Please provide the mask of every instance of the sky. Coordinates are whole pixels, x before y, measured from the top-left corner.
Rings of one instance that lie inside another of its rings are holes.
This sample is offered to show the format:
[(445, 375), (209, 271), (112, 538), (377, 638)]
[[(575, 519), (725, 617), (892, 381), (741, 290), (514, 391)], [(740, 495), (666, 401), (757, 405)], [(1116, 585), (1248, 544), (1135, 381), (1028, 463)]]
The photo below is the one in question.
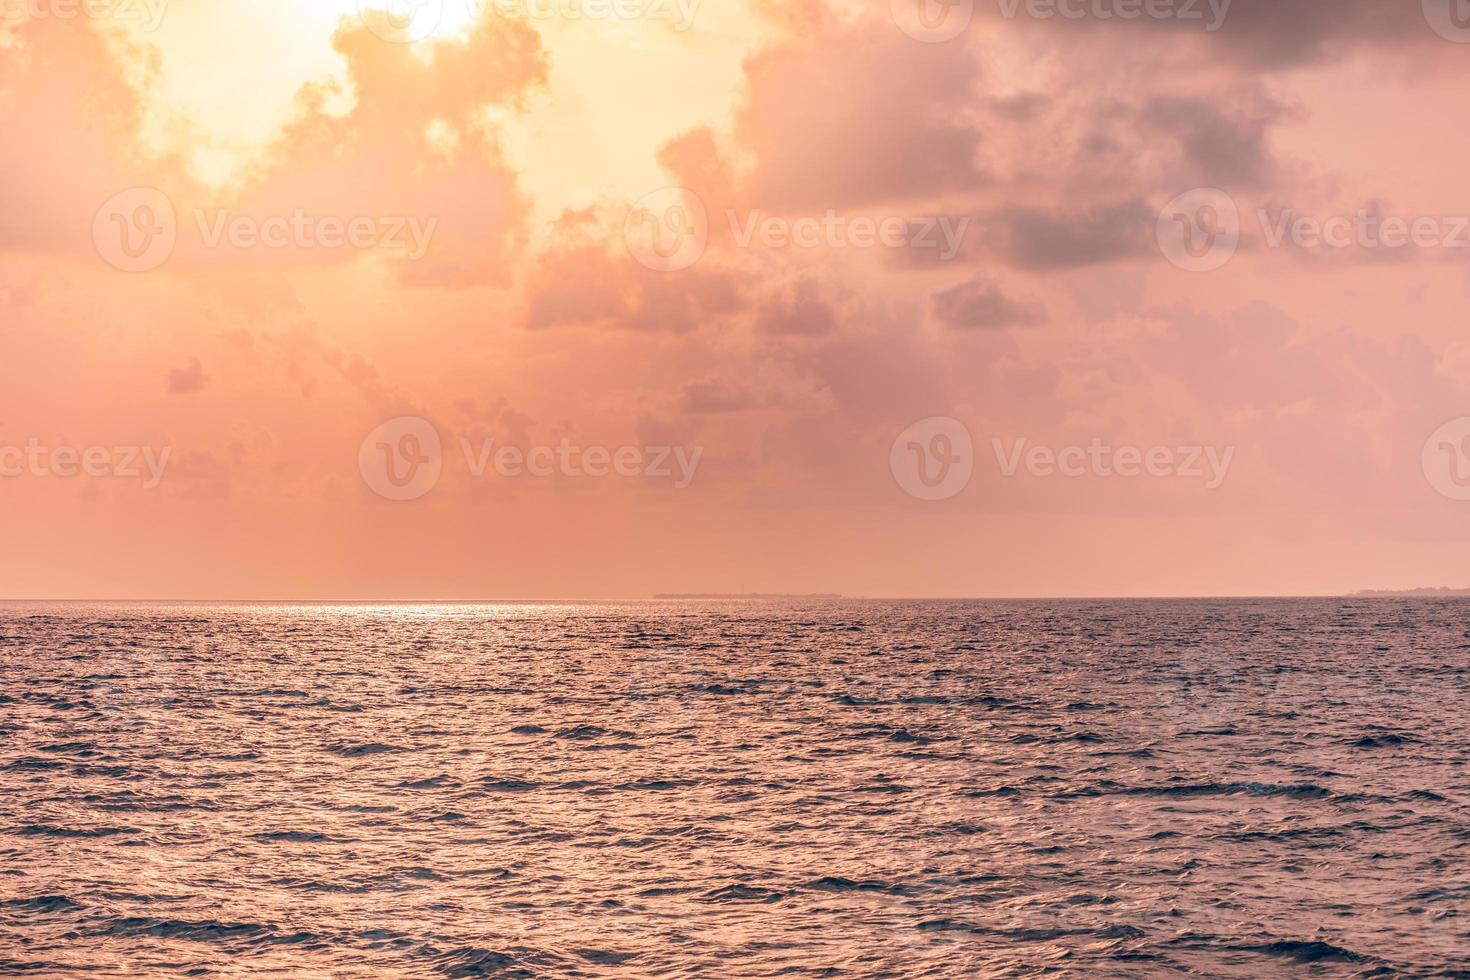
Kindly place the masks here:
[(1318, 594), (1470, 583), (1470, 190), (1463, 92), (1470, 65), (1470, 4), (1461, 0), (896, 0), (868, 3), (767, 0), (8, 0), (0, 10), (0, 598), (351, 599), (634, 598), (661, 592), (825, 592), (888, 597)]

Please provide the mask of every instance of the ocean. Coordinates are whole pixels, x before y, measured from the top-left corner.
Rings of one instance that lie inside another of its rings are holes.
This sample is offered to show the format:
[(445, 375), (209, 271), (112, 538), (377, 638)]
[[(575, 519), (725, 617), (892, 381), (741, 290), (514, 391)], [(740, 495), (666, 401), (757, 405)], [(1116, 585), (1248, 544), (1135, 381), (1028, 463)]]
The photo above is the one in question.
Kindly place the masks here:
[(390, 606), (0, 605), (0, 974), (42, 976), (561, 977), (1350, 976), (1470, 976), (1470, 603), (1445, 598), (1149, 601), (764, 601)]

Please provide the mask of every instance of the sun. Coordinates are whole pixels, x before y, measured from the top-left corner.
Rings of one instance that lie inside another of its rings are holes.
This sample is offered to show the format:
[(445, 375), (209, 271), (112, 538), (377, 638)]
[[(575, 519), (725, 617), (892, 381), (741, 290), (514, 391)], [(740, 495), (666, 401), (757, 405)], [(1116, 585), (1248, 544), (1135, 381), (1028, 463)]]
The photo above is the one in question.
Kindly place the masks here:
[(359, 17), (365, 26), (386, 40), (404, 43), (414, 43), (463, 36), (481, 17), (489, 0), (338, 0), (347, 15)]

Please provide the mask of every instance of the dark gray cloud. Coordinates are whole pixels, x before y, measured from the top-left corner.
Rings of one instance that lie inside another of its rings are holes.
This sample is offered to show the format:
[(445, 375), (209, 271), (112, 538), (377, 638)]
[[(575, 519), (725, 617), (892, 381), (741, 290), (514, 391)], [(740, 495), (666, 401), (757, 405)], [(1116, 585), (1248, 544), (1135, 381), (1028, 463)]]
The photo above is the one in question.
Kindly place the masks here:
[(831, 303), (824, 298), (817, 282), (804, 278), (766, 302), (761, 308), (757, 321), (758, 329), (768, 333), (782, 335), (818, 335), (830, 332), (836, 324), (836, 315)]
[(1271, 126), (1284, 114), (1278, 103), (1263, 99), (1243, 108), (1233, 109), (1222, 106), (1220, 100), (1173, 96), (1160, 96), (1149, 101), (1140, 112), (1141, 119), (1148, 126), (1177, 139), (1187, 164), (1194, 168), (1203, 182), (1228, 186), (1260, 186), (1267, 181), (1274, 166), (1268, 143)]
[(1014, 208), (1003, 211), (996, 216), (1000, 238), (995, 244), (1006, 260), (1019, 267), (1038, 270), (1075, 268), (1144, 256), (1152, 252), (1156, 213), (1142, 199), (1073, 210), (1045, 210), (1037, 208)]
[(952, 288), (936, 293), (932, 298), (932, 307), (935, 317), (946, 326), (961, 329), (995, 329), (1016, 326), (1036, 325), (1046, 321), (1045, 311), (1040, 307), (1021, 303), (1007, 296), (999, 287), (980, 276)]
[[(1074, 0), (1065, 7), (1076, 16), (1062, 16), (1055, 2), (1028, 4), (1027, 0), (1013, 0), (1017, 14), (1008, 17), (1002, 12), (1013, 5), (983, 2), (976, 9), (988, 11), (994, 21), (1016, 30), (1029, 29), (1044, 31), (1055, 39), (1103, 32), (1189, 43), (1188, 56), (1245, 65), (1262, 70), (1277, 70), (1341, 58), (1348, 49), (1360, 46), (1410, 43), (1437, 44), (1418, 0), (1229, 0), (1177, 0), (1160, 8), (1174, 12), (1172, 16), (1096, 16), (1097, 7), (1113, 14), (1123, 6), (1118, 1)], [(1134, 54), (1164, 54), (1161, 47)], [(1041, 11), (1041, 17), (1027, 11)]]
[(742, 411), (755, 407), (756, 401), (750, 391), (743, 386), (732, 382), (716, 380), (706, 380), (687, 385), (682, 391), (682, 406), (685, 411), (704, 414), (716, 414)]
[(191, 357), (188, 364), (183, 368), (171, 368), (167, 374), (167, 390), (169, 394), (179, 395), (196, 393), (204, 388), (210, 380), (204, 373), (201, 362), (198, 357)]

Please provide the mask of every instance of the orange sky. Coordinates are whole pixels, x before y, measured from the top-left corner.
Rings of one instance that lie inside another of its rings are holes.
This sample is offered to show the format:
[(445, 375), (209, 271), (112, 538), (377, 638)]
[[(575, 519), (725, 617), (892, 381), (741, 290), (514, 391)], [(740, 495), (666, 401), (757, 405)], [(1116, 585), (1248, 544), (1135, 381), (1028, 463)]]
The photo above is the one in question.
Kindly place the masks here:
[(325, 598), (634, 597), (662, 591), (824, 591), (889, 596), (1296, 594), (1470, 582), (1470, 344), (1463, 321), (1470, 281), (1470, 136), (1461, 124), (1470, 38), (1451, 1), (1164, 2), (1128, 20), (1129, 0), (824, 3), (807, 0), (431, 0), (408, 29), (352, 0), (98, 0), (88, 17), (48, 0), (17, 0), (0, 14), (0, 460), (0, 596), (16, 598)]

